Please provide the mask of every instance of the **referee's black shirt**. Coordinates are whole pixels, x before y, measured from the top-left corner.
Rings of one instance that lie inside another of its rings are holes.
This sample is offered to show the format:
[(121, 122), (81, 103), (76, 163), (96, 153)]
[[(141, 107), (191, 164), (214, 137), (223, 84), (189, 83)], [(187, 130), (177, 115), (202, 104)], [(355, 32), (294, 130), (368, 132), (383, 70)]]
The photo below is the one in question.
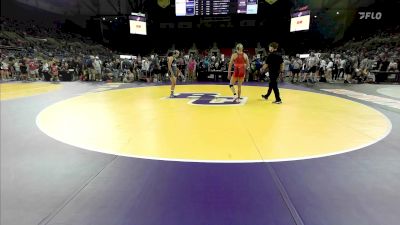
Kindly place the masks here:
[(283, 60), (282, 56), (275, 51), (275, 52), (270, 53), (267, 57), (265, 61), (266, 64), (268, 64), (268, 67), (270, 76), (275, 76), (277, 77), (279, 75), (281, 67), (282, 62), (283, 64)]

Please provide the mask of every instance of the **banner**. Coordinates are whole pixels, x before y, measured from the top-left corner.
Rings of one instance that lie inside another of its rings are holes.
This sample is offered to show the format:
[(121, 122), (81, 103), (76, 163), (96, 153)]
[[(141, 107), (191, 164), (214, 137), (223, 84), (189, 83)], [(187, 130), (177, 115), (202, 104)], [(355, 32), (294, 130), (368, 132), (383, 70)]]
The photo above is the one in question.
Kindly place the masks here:
[(170, 0), (158, 0), (158, 2), (157, 0), (158, 4), (161, 8), (165, 8), (169, 6), (170, 4)]
[(273, 4), (278, 1), (276, 0), (266, 0), (264, 1), (272, 5)]

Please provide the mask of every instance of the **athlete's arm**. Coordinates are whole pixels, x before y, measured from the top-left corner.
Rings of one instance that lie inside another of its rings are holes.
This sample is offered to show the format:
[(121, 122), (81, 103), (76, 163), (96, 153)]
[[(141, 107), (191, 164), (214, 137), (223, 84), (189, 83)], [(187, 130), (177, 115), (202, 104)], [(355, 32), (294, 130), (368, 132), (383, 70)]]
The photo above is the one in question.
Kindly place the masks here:
[(171, 75), (175, 75), (172, 70), (172, 67), (173, 57), (168, 57), (168, 71), (169, 71)]
[(234, 53), (231, 58), (228, 66), (228, 79), (230, 79), (231, 75), (231, 70), (233, 63), (233, 62), (236, 58), (237, 54), (235, 53)]
[(249, 55), (245, 54), (246, 66), (247, 69), (250, 69), (250, 65), (248, 56)]
[(265, 61), (261, 69), (261, 71), (265, 72), (268, 68), (268, 65)]

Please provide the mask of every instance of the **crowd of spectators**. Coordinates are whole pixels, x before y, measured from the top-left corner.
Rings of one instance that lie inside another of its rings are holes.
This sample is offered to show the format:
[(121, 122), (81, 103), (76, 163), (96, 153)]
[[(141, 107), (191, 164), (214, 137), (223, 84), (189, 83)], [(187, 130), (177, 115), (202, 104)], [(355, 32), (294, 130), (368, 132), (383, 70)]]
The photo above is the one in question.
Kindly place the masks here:
[[(29, 22), (24, 22), (1, 18), (0, 44), (1, 62), (1, 81), (17, 80), (28, 81), (43, 80), (47, 81), (60, 79), (66, 81), (80, 80), (85, 81), (107, 81), (130, 82), (138, 81), (155, 82), (167, 81), (167, 53), (159, 52), (153, 52), (142, 56), (138, 55), (121, 57), (121, 55), (80, 35), (62, 32), (59, 27), (47, 27)], [(399, 82), (400, 50), (400, 32), (381, 33), (361, 41), (351, 41), (334, 49), (319, 51), (315, 50), (305, 54), (283, 55), (284, 61), (284, 69), (282, 73), (281, 80), (287, 79), (292, 82), (306, 82), (310, 83), (323, 82), (333, 82), (354, 83), (392, 81)], [(208, 74), (215, 72), (227, 72), (230, 54), (221, 54), (214, 42), (213, 49), (199, 50), (195, 48), (181, 49), (177, 62), (180, 71), (179, 80), (185, 82), (200, 80), (206, 78)], [(256, 51), (262, 47), (257, 46), (254, 54), (249, 54), (251, 62), (246, 78), (247, 81), (263, 81), (268, 80), (268, 71), (261, 71), (268, 51)], [(176, 49), (168, 49), (168, 53)]]

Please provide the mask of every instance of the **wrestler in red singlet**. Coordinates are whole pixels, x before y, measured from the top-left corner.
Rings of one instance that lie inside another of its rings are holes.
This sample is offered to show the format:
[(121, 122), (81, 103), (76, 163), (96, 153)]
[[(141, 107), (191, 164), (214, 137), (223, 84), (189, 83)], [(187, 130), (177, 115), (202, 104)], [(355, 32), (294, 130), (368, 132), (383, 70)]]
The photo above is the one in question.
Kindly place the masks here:
[[(231, 59), (229, 63), (228, 70), (228, 79), (230, 79), (230, 84), (229, 86), (234, 96), (234, 102), (236, 103), (240, 102), (241, 92), (241, 87), (245, 77), (246, 73), (246, 69), (250, 66), (249, 63), (248, 56), (243, 51), (243, 45), (241, 44), (237, 44), (236, 49), (236, 53), (232, 54)], [(237, 81), (238, 89), (238, 95), (236, 98), (236, 89), (235, 91), (234, 85)], [(231, 69), (232, 65), (234, 65), (234, 69), (233, 76), (231, 76)]]
[(245, 76), (246, 68), (246, 61), (244, 57), (244, 53), (243, 52), (241, 53), (237, 53), (237, 56), (235, 60), (234, 61), (234, 72), (233, 76), (235, 77), (242, 78)]

